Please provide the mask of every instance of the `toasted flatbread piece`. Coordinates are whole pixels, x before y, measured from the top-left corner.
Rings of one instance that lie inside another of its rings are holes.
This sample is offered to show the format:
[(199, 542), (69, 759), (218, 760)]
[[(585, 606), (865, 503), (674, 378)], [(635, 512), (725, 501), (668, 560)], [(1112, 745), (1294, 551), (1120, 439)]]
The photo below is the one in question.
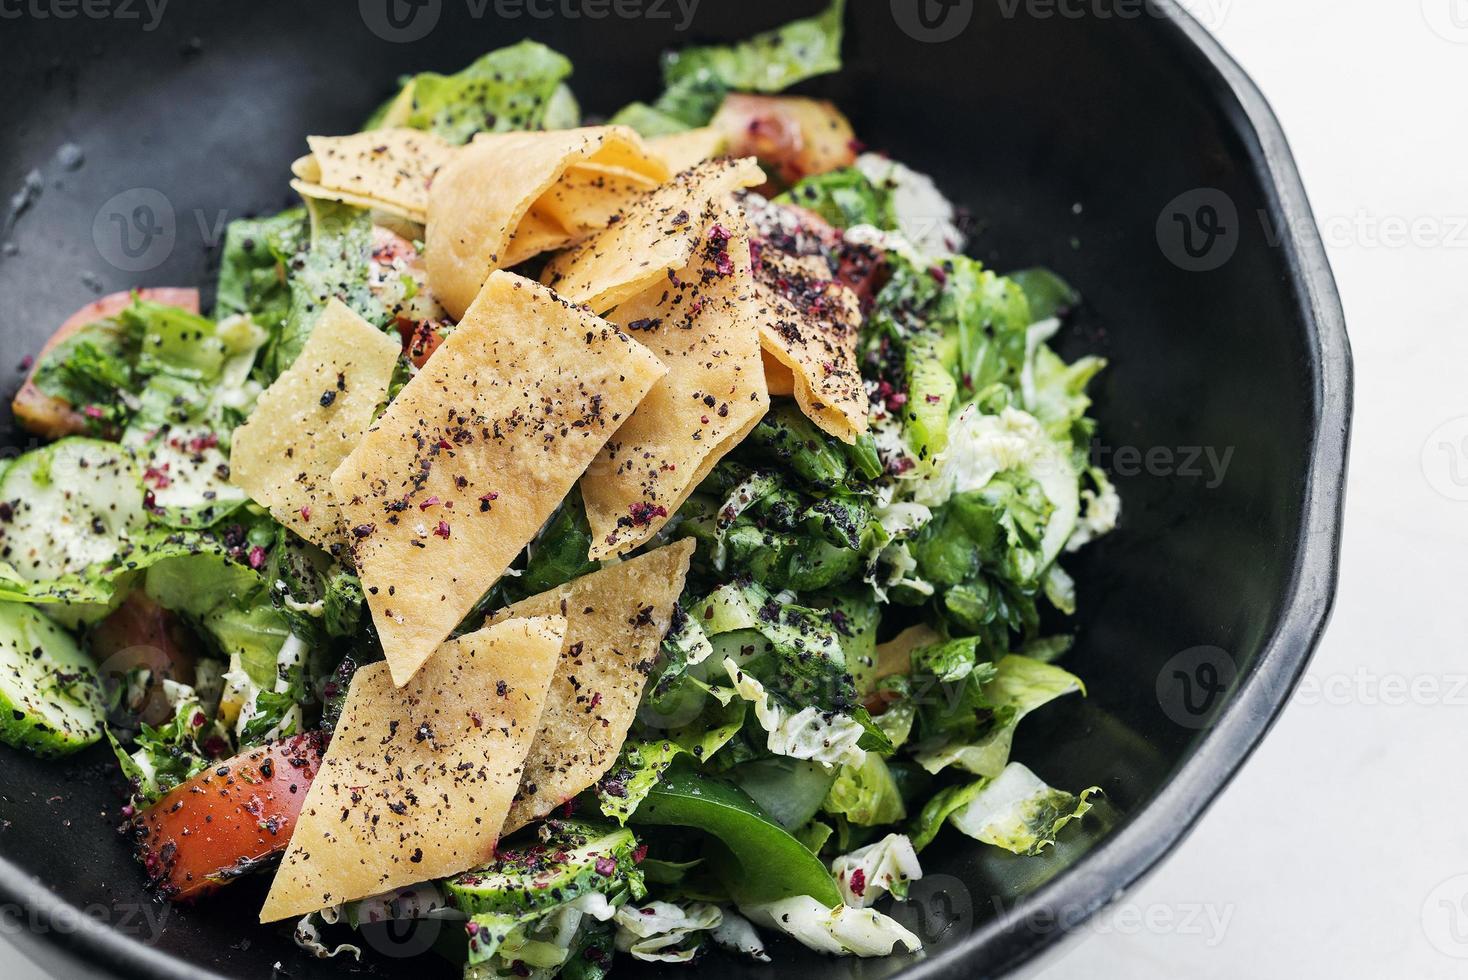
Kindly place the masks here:
[(399, 341), (371, 325), (336, 298), (331, 299), (294, 363), (261, 395), (251, 416), (233, 433), (230, 458), (230, 481), (268, 508), (275, 519), (309, 541), (328, 549), (345, 543), (338, 510), (329, 477), (363, 437), (378, 407), (387, 400), (389, 385), (401, 352)]
[[(601, 228), (623, 207), (669, 177), (665, 164), (647, 150), (637, 132), (619, 125), (556, 131), (480, 134), (435, 176), (429, 198), (426, 237), (430, 285), (444, 307), (455, 317), (462, 315), (491, 271), (513, 265), (548, 249), (563, 247), (592, 230)], [(591, 189), (575, 174), (559, 198), (553, 193), (578, 164), (607, 168), (621, 179)], [(522, 227), (533, 210), (534, 218)]]
[(826, 262), (817, 256), (794, 256), (766, 248), (757, 272), (761, 343), (767, 355), (790, 370), (794, 395), (801, 410), (822, 430), (850, 444), (868, 429), (868, 399), (861, 379), (857, 350), (861, 318), (858, 300), (846, 286), (833, 280)]
[(624, 210), (620, 220), (548, 262), (541, 279), (571, 301), (602, 313), (649, 289), (689, 263), (702, 240), (704, 230), (699, 219), (712, 202), (719, 201), (736, 190), (761, 184), (765, 176), (753, 158), (713, 160), (681, 173), (655, 191), (636, 200)]
[(427, 219), (429, 188), (437, 172), (454, 154), (458, 148), (432, 133), (403, 128), (378, 130), (337, 137), (309, 136), (307, 141), (312, 153), (294, 162), (292, 187), (304, 197), (337, 201), (358, 207), (380, 210), (422, 225)]
[(513, 619), (448, 642), (406, 689), (395, 687), (385, 662), (364, 666), (353, 676), (343, 711), (319, 771), (308, 792), (289, 845), (261, 913), (262, 923), (295, 916), (416, 883), (464, 872), (491, 860), (539, 723), (564, 642), (566, 619), (559, 617)]
[(691, 261), (616, 309), (609, 318), (655, 354), (669, 370), (607, 444), (582, 479), (581, 489), (592, 534), (591, 558), (596, 559), (629, 551), (647, 541), (662, 527), (719, 459), (736, 446), (767, 411), (769, 403), (759, 345), (758, 320), (746, 225), (738, 207), (727, 194), (693, 215), (689, 222), (705, 229)]
[(542, 285), (507, 272), (495, 272), (457, 326), (331, 477), (380, 640), (397, 684), (404, 685), (474, 607), (546, 521), (608, 439), (666, 370), (656, 357), (608, 323), (560, 300)]
[(661, 156), (675, 174), (703, 162), (725, 154), (729, 144), (727, 136), (720, 130), (710, 126), (648, 138), (647, 143), (652, 151)]
[(767, 387), (771, 396), (793, 396), (795, 392), (795, 384), (794, 375), (790, 368), (775, 358), (766, 350), (762, 350), (762, 359)]
[(695, 542), (685, 539), (579, 578), (553, 590), (525, 599), (495, 614), (490, 623), (521, 617), (564, 615), (567, 620), (566, 640), (536, 736), (525, 763), (521, 786), (504, 826), (505, 835), (546, 815), (599, 780), (614, 763), (637, 710), (648, 675), (671, 620), (673, 608), (682, 590)]

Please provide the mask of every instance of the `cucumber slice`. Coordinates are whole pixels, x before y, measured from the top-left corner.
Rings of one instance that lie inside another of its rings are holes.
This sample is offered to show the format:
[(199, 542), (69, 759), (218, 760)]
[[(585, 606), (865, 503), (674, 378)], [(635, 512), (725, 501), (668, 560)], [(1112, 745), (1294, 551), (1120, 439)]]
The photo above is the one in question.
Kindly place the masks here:
[(494, 865), (451, 878), (445, 883), (458, 908), (470, 916), (492, 913), (522, 913), (570, 901), (591, 892), (620, 893), (630, 884), (635, 898), (642, 893), (641, 875), (635, 868), (636, 839), (630, 830), (605, 824), (580, 821), (549, 821), (545, 826), (551, 833), (532, 845), (502, 849)]
[(32, 582), (52, 580), (85, 571), (91, 565), (113, 559), (123, 548), (131, 531), (143, 524), (145, 517), (143, 488), (131, 453), (115, 443), (75, 436), (23, 455), (0, 478), (0, 499), (8, 509), (8, 519), (0, 522), (0, 559), (8, 562), (23, 579)]
[(0, 602), (0, 742), (28, 750), (41, 757), (57, 757), (74, 753), (98, 741), (104, 732), (106, 711), (101, 685), (92, 662), (68, 633), (27, 604)]

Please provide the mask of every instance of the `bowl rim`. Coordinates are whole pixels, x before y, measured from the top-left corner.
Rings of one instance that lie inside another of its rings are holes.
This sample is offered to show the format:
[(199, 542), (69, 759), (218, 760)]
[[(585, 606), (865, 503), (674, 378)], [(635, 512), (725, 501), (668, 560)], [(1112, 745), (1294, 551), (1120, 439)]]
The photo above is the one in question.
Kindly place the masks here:
[[(1352, 359), (1340, 297), (1299, 172), (1280, 124), (1259, 88), (1218, 42), (1177, 0), (1150, 0), (1169, 39), (1227, 112), (1263, 183), (1306, 331), (1317, 409), (1305, 483), (1300, 542), (1279, 624), (1211, 727), (1164, 786), (1074, 866), (979, 927), (962, 941), (895, 974), (906, 980), (998, 975), (1025, 966), (1069, 944), (1088, 920), (1141, 881), (1182, 842), (1268, 733), (1300, 680), (1329, 620), (1337, 579), (1352, 405)], [(29, 933), (23, 929), (8, 937), (20, 952), (45, 960), (56, 956), (99, 975), (185, 980), (221, 976), (143, 944), (81, 914), (37, 880), (0, 855), (0, 916), (13, 916), (17, 908), (48, 927)], [(1055, 925), (1048, 930), (1026, 926), (1039, 912)]]

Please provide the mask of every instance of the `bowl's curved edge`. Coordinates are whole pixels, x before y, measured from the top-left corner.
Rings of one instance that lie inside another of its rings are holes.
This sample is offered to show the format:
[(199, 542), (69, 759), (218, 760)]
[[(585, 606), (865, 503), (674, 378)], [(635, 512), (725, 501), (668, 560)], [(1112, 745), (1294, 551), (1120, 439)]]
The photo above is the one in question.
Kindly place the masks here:
[[(1317, 226), (1283, 130), (1260, 90), (1214, 38), (1173, 0), (1151, 0), (1179, 39), (1214, 72), (1219, 88), (1237, 102), (1249, 145), (1257, 154), (1284, 231), (1282, 240), (1309, 331), (1319, 410), (1306, 485), (1305, 528), (1282, 621), (1227, 708), (1167, 786), (1141, 811), (1084, 859), (1085, 875), (1064, 874), (939, 956), (916, 963), (902, 975), (913, 980), (996, 975), (1029, 964), (1043, 951), (1056, 949), (1055, 932), (1074, 934), (1088, 919), (1137, 883), (1182, 841), (1262, 740), (1299, 681), (1330, 617), (1337, 574), (1352, 400), (1352, 364), (1342, 305), (1320, 236), (1306, 234)], [(217, 978), (218, 974), (182, 963), (74, 911), (40, 882), (0, 858), (0, 903), (50, 925), (38, 936), (10, 929), (18, 948), (45, 966), (63, 957), (79, 976), (119, 975), (184, 980)], [(1038, 910), (1048, 910), (1055, 925), (1049, 932), (1026, 927)]]
[(1290, 698), (1329, 622), (1337, 580), (1353, 398), (1353, 363), (1341, 300), (1303, 183), (1282, 127), (1261, 90), (1213, 36), (1175, 0), (1147, 0), (1206, 70), (1211, 70), (1221, 94), (1235, 100), (1239, 127), (1265, 177), (1285, 253), (1307, 328), (1318, 408), (1306, 482), (1300, 546), (1280, 623), (1231, 700), (1190, 757), (1149, 804), (1108, 837), (1076, 867), (1086, 873), (1064, 873), (939, 956), (917, 964), (903, 975), (904, 980), (986, 977), (1039, 968), (1044, 958), (1075, 942), (1085, 923), (1149, 874), (1186, 837), (1266, 736)]

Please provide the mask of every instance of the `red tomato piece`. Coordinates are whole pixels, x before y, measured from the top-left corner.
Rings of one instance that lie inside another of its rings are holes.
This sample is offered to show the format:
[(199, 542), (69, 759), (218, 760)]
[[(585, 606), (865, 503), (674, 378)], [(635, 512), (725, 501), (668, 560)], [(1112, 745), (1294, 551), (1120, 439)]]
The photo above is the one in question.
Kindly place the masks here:
[(311, 732), (250, 750), (208, 769), (178, 787), (137, 816), (134, 832), (139, 855), (151, 885), (169, 901), (188, 902), (205, 896), (285, 851), (308, 791), (320, 767), (329, 736), (323, 732)]
[[(15, 418), (28, 430), (44, 438), (53, 439), (87, 432), (87, 418), (77, 408), (64, 401), (44, 394), (34, 383), (36, 368), (32, 369), (25, 382), (14, 397), (12, 407)], [(84, 327), (116, 315), (133, 303), (133, 291), (111, 293), (88, 304), (68, 318), (53, 334), (43, 347), (35, 363), (39, 364), (42, 358), (59, 344)], [(136, 290), (141, 299), (180, 308), (196, 315), (200, 309), (198, 289), (162, 287)]]

